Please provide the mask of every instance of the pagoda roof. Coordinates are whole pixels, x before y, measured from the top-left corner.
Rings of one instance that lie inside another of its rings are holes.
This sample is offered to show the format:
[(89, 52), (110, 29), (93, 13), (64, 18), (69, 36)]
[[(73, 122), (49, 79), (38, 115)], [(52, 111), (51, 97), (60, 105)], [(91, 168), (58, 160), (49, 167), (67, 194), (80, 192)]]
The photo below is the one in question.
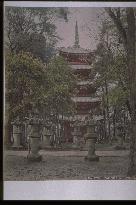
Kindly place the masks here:
[(60, 51), (65, 53), (78, 54), (87, 54), (91, 53), (91, 50), (89, 49), (87, 49), (80, 47), (79, 38), (78, 29), (78, 25), (76, 20), (75, 31), (75, 41), (73, 46), (71, 47), (63, 48), (65, 47), (60, 48)]
[(59, 49), (61, 52), (75, 54), (87, 54), (91, 53), (91, 50), (89, 49), (87, 49), (80, 47), (79, 36), (78, 29), (78, 25), (76, 20), (75, 31), (75, 41), (73, 46), (65, 48), (63, 47)]
[(91, 53), (91, 50), (90, 49), (86, 49), (79, 47), (81, 46), (77, 47), (74, 45), (75, 46), (65, 48), (63, 47), (59, 50), (62, 52), (67, 53), (80, 54), (87, 54)]

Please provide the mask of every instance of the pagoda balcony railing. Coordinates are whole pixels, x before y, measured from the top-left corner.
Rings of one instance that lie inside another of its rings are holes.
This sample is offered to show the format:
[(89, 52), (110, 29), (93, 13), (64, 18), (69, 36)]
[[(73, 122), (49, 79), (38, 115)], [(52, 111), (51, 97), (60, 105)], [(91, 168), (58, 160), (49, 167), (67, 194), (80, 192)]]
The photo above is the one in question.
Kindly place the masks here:
[[(89, 114), (76, 114), (73, 116), (68, 116), (70, 117), (64, 116), (63, 119), (66, 120), (73, 121), (77, 120), (84, 121), (85, 119), (88, 115)], [(61, 120), (61, 115), (59, 116), (60, 118)]]
[(72, 65), (71, 63), (70, 67), (73, 69), (80, 69), (87, 70), (85, 69), (89, 70), (88, 69), (90, 70), (91, 69), (90, 65), (84, 64), (83, 65), (77, 64)]
[[(77, 120), (84, 122), (85, 122), (86, 118), (91, 115), (88, 113), (86, 114), (76, 114), (73, 116), (69, 116), (71, 117), (64, 116), (64, 120), (74, 121)], [(93, 119), (97, 121), (98, 119), (98, 121), (103, 119), (103, 115), (93, 115), (93, 117), (92, 115)], [(59, 116), (60, 118), (61, 120), (61, 115)]]
[(76, 61), (72, 60), (74, 61), (68, 59), (64, 59), (67, 60), (67, 61), (71, 67), (71, 65), (79, 65), (81, 66), (82, 65), (89, 65), (90, 64), (89, 61)]
[(82, 93), (80, 92), (75, 95), (73, 96), (76, 97), (89, 97), (92, 96), (90, 97), (95, 98), (95, 93), (94, 95), (90, 92), (86, 93)]
[(72, 97), (71, 99), (75, 102), (97, 102), (101, 101), (101, 98), (99, 97)]
[(92, 84), (93, 86), (94, 82), (93, 81), (85, 80), (83, 81), (77, 81), (77, 85), (91, 85)]

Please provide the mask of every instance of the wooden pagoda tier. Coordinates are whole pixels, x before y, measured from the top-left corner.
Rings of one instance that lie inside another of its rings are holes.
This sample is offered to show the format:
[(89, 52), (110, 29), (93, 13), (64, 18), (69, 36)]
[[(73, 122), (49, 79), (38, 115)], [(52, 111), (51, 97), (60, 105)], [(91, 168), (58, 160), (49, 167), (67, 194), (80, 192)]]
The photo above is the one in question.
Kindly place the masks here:
[[(60, 51), (59, 55), (63, 56), (64, 58), (68, 63), (72, 70), (74, 74), (78, 76), (78, 79), (76, 88), (73, 92), (73, 96), (72, 99), (74, 103), (75, 101), (76, 106), (77, 114), (89, 114), (90, 112), (94, 113), (93, 112), (97, 107), (99, 111), (100, 110), (99, 108), (101, 103), (101, 99), (97, 96), (96, 95), (96, 88), (94, 84), (94, 77), (92, 71), (91, 59), (93, 58), (93, 53), (92, 55), (91, 51), (78, 47), (77, 49), (74, 45), (73, 47), (63, 48)], [(72, 55), (72, 59), (71, 61), (71, 57)]]
[[(75, 117), (65, 118), (65, 134), (68, 138), (72, 139), (71, 133), (73, 132), (73, 127), (71, 126), (70, 125), (77, 120), (81, 122), (85, 121), (85, 120), (90, 114), (90, 113), (94, 116), (100, 116), (100, 117), (97, 118), (101, 118), (101, 116), (99, 115), (101, 111), (100, 112), (100, 107), (101, 101), (100, 97), (96, 96), (96, 88), (94, 84), (94, 78), (92, 70), (93, 65), (92, 64), (94, 56), (93, 52), (87, 49), (81, 48), (79, 45), (78, 28), (76, 22), (75, 35), (75, 42), (74, 46), (66, 48), (61, 48), (59, 51), (59, 55), (61, 56), (67, 61), (73, 72), (78, 78), (77, 85), (73, 93), (72, 101), (75, 103), (76, 107), (76, 113)], [(81, 129), (84, 133), (86, 129), (84, 124)]]

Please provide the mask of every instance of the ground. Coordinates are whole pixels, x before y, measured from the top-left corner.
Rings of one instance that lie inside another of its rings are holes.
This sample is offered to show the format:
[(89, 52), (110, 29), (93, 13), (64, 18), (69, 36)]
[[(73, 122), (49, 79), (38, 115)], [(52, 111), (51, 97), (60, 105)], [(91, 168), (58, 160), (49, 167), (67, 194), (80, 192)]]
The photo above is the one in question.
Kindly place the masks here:
[(42, 162), (28, 162), (26, 157), (28, 153), (27, 151), (6, 151), (4, 158), (4, 180), (10, 181), (21, 180), (33, 181), (36, 180), (40, 181), (41, 180), (79, 180), (100, 179), (127, 179), (126, 174), (127, 174), (128, 160), (128, 150), (116, 151), (97, 151), (96, 154), (100, 156), (99, 162), (90, 162), (83, 160), (87, 153), (86, 151), (47, 151), (43, 150), (39, 153), (42, 155)]

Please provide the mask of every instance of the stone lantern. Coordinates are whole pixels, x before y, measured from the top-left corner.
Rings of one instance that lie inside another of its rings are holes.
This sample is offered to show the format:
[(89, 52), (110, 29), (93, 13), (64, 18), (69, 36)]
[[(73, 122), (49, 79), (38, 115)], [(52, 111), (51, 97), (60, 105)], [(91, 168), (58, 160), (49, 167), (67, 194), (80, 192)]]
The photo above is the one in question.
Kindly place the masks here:
[(85, 160), (92, 161), (99, 161), (99, 155), (98, 157), (95, 153), (95, 145), (97, 137), (96, 136), (95, 129), (95, 125), (94, 120), (88, 120), (87, 123), (87, 132), (84, 137), (85, 137), (88, 147), (88, 153), (86, 157), (85, 156)]
[(42, 160), (42, 156), (39, 153), (39, 152), (41, 145), (41, 138), (40, 134), (41, 124), (40, 119), (35, 117), (36, 118), (32, 118), (29, 122), (29, 125), (31, 125), (31, 129), (30, 133), (29, 138), (30, 151), (27, 157), (28, 160), (31, 161), (40, 161)]
[(11, 123), (13, 127), (13, 143), (12, 148), (14, 148), (19, 149), (23, 147), (21, 144), (22, 129), (22, 124), (19, 119), (19, 117), (17, 117), (17, 119)]
[(74, 131), (72, 132), (73, 138), (73, 147), (75, 148), (79, 148), (80, 144), (80, 138), (82, 133), (81, 133), (80, 129), (80, 125), (77, 121), (75, 124), (74, 122), (73, 128), (74, 126)]

